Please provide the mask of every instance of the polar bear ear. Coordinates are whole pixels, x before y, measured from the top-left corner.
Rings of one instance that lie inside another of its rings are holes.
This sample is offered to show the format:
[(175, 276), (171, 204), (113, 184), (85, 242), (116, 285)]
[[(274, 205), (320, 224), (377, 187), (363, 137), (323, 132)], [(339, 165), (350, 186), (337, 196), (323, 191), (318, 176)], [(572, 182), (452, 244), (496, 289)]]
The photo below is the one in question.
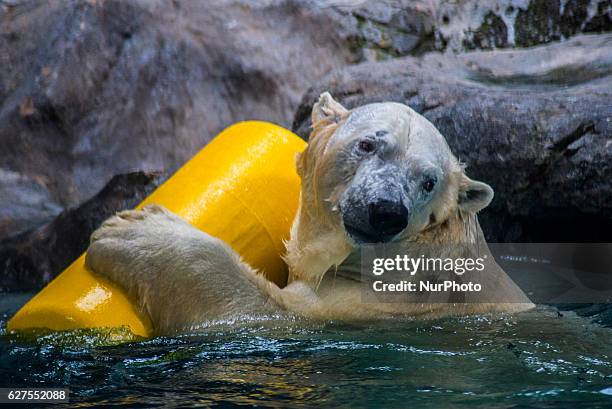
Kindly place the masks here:
[(463, 174), (460, 184), (458, 202), (459, 207), (462, 211), (470, 213), (476, 213), (489, 205), (493, 199), (494, 193), (493, 189), (488, 184), (470, 179), (470, 178)]
[(318, 102), (314, 104), (311, 116), (313, 128), (317, 128), (322, 125), (324, 126), (337, 123), (348, 114), (348, 110), (335, 100), (333, 98), (329, 92), (325, 92), (320, 95)]

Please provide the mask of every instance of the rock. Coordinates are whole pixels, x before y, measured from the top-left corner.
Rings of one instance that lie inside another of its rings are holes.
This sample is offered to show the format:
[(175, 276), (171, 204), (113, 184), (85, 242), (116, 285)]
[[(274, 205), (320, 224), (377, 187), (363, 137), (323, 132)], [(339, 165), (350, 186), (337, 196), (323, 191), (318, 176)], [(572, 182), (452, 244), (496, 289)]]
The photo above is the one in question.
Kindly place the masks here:
[(612, 69), (611, 34), (578, 36), (566, 42), (521, 50), (471, 52), (459, 55), (431, 53), (418, 58), (406, 57), (383, 62), (361, 64), (333, 72), (306, 94), (296, 114), (293, 130), (307, 138), (311, 106), (321, 92), (328, 90), (346, 106), (351, 107), (378, 101), (395, 101), (408, 104), (435, 124), (460, 159), (467, 163), (469, 175), (491, 184), (497, 193), (492, 205), (481, 213), (480, 220), (488, 240), (494, 242), (610, 242), (612, 237)]
[(435, 41), (435, 4), (427, 1), (401, 0), (394, 1), (358, 1), (336, 4), (325, 12), (329, 17), (340, 29), (343, 37), (348, 40), (352, 51), (355, 53), (356, 61), (383, 60), (411, 54), (417, 54), (436, 49)]
[(590, 318), (593, 322), (612, 329), (612, 309), (610, 304), (595, 304), (591, 303), (585, 304), (578, 304), (572, 303), (570, 304), (555, 304), (555, 307), (562, 311), (572, 311), (581, 316)]
[(163, 172), (136, 172), (116, 176), (96, 195), (78, 207), (64, 211), (52, 221), (40, 227), (0, 241), (0, 290), (26, 291), (39, 289), (62, 271), (86, 249), (89, 243), (89, 236), (103, 221), (118, 211), (134, 207), (156, 188), (166, 178)]
[[(499, 0), (491, 1), (393, 0), (378, 2), (338, 0), (291, 0), (191, 2), (156, 0), (77, 0), (47, 3), (15, 0), (0, 1), (0, 240), (48, 222), (63, 209), (73, 207), (98, 191), (111, 176), (139, 169), (162, 169), (171, 173), (229, 124), (246, 119), (261, 119), (289, 126), (303, 93), (329, 71), (360, 62), (384, 60), (436, 50), (460, 51), (466, 48), (498, 48), (546, 42), (584, 32), (610, 30), (610, 3), (602, 0)], [(579, 82), (596, 71), (595, 62), (589, 71), (571, 69), (573, 80)], [(481, 82), (500, 80), (480, 71)], [(502, 81), (526, 81), (520, 78), (506, 78)]]
[(112, 175), (138, 169), (156, 169), (175, 170), (225, 127), (245, 119), (262, 119), (288, 126), (302, 94), (320, 75), (354, 60), (354, 56), (334, 24), (314, 6), (287, 1), (253, 3), (245, 1), (193, 2), (107, 0), (103, 1), (69, 1), (46, 4), (26, 1), (16, 2), (0, 11), (0, 146), (0, 166), (28, 177), (40, 176), (48, 180), (50, 193), (63, 207), (78, 204), (101, 188)]
[(468, 31), (468, 37), (463, 40), (463, 46), (467, 49), (483, 49), (504, 48), (509, 46), (511, 39), (508, 38), (508, 28), (503, 19), (490, 10), (484, 17), (481, 26), (477, 29), (473, 31)]
[[(245, 119), (263, 119), (288, 127), (303, 93), (325, 73), (358, 62), (391, 59), (438, 49), (460, 51), (466, 48), (495, 48), (544, 42), (586, 31), (610, 30), (610, 4), (604, 1), (566, 0), (562, 8), (558, 0), (502, 0), (490, 1), (392, 0), (386, 1), (310, 0), (298, 2), (291, 0), (192, 2), (156, 0), (78, 0), (48, 3), (14, 0), (0, 3), (0, 168), (19, 175), (23, 197), (2, 198), (2, 202), (15, 216), (0, 216), (0, 223), (11, 227), (0, 229), (0, 240), (9, 231), (19, 231), (46, 220), (59, 209), (77, 205), (100, 189), (112, 175), (140, 169), (162, 169), (172, 172), (226, 126)], [(27, 197), (32, 189), (48, 198), (49, 209), (27, 205), (34, 197)], [(550, 9), (559, 12), (545, 21), (541, 14)]]
[(436, 46), (438, 50), (446, 49), (456, 51), (512, 47), (528, 47), (568, 38), (579, 33), (599, 33), (612, 31), (612, 6), (608, 0), (494, 0), (490, 1), (464, 0), (458, 2), (438, 1), (433, 5)]
[(54, 201), (44, 183), (9, 170), (0, 168), (0, 237), (5, 237), (11, 235), (15, 235), (26, 230), (36, 227), (48, 221), (61, 212), (62, 208)]
[[(240, 120), (261, 119), (289, 127), (300, 98), (310, 85), (329, 70), (362, 60), (376, 53), (384, 57), (405, 54), (433, 39), (426, 12), (404, 0), (404, 8), (398, 10), (393, 4), (366, 2), (346, 5), (321, 1), (295, 2), (291, 0), (265, 1), (228, 0), (216, 2), (188, 2), (140, 0), (68, 1), (48, 4), (17, 0), (0, 4), (0, 168), (19, 175), (23, 196), (4, 197), (1, 204), (12, 211), (5, 217), (0, 216), (0, 238), (43, 222), (63, 208), (77, 205), (100, 189), (112, 175), (140, 169), (164, 169), (170, 173), (192, 156), (222, 129)], [(49, 209), (33, 206), (21, 212), (22, 203), (29, 203), (30, 180), (43, 180), (45, 185), (35, 191), (48, 196)]]
[(325, 12), (341, 30), (342, 35), (349, 40), (359, 62), (384, 60), (407, 55), (419, 55), (432, 50), (460, 52), (467, 50), (533, 46), (569, 38), (579, 33), (599, 33), (612, 31), (612, 4), (607, 0), (493, 0), (489, 1), (473, 0), (450, 1), (446, 0), (390, 0), (380, 1), (331, 2), (335, 5)]
[(462, 52), (466, 50), (532, 46), (568, 38), (581, 33), (600, 33), (612, 30), (612, 4), (607, 0), (493, 0), (489, 1), (473, 0), (450, 1), (446, 0), (390, 0), (380, 1), (331, 2), (335, 5), (325, 12), (341, 30), (343, 36), (348, 39), (359, 61), (378, 61), (408, 55), (419, 55), (432, 50)]

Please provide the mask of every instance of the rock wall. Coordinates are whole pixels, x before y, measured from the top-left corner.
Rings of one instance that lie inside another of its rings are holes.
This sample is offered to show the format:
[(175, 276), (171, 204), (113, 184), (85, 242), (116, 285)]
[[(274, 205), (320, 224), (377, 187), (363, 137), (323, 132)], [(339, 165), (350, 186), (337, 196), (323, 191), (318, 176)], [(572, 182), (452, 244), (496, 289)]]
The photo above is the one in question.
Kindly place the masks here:
[(89, 243), (89, 237), (102, 222), (117, 212), (126, 209), (133, 208), (165, 180), (167, 175), (160, 172), (136, 172), (116, 176), (97, 194), (77, 207), (68, 209), (59, 214), (54, 220), (29, 231), (5, 239), (0, 241), (0, 265), (3, 269), (0, 273), (0, 290), (25, 291), (39, 289), (67, 267), (86, 250)]
[[(601, 238), (611, 230), (599, 213), (608, 214), (610, 201), (604, 181), (608, 176), (608, 124), (602, 103), (607, 97), (610, 49), (587, 36), (567, 42), (573, 35), (610, 31), (612, 10), (609, 0), (385, 0), (256, 0), (182, 1), (162, 0), (71, 0), (51, 2), (28, 0), (0, 0), (0, 263), (8, 288), (20, 278), (34, 286), (47, 281), (86, 246), (89, 234), (104, 213), (86, 213), (91, 206), (82, 207), (77, 218), (89, 228), (69, 230), (66, 217), (116, 175), (136, 170), (172, 172), (228, 125), (244, 119), (262, 119), (290, 127), (297, 107), (296, 128), (304, 135), (310, 100), (327, 86), (348, 104), (391, 98), (409, 103), (432, 119), (465, 150), (459, 152), (478, 176), (486, 164), (499, 168), (515, 160), (524, 165), (516, 181), (494, 174), (490, 180), (498, 190), (495, 212), (482, 214), (489, 235), (501, 241), (543, 237), (534, 231), (565, 231), (567, 238)], [(465, 50), (530, 46), (560, 40), (560, 44), (518, 54), (499, 52), (462, 54)], [(562, 229), (572, 217), (582, 227), (581, 233)], [(470, 154), (468, 142), (458, 142), (461, 135), (483, 148)], [(527, 206), (528, 201), (545, 200), (544, 215), (534, 206)], [(40, 237), (54, 237), (56, 248)], [(303, 94), (313, 86), (313, 90), (300, 106)], [(510, 132), (505, 140), (494, 132)], [(532, 223), (536, 212), (541, 224)], [(596, 155), (593, 146), (605, 151)], [(510, 182), (507, 193), (501, 186)]]
[(319, 76), (350, 61), (352, 54), (343, 47), (332, 25), (324, 24), (325, 19), (296, 4), (285, 2), (269, 6), (250, 6), (246, 3), (145, 1), (34, 2), (22, 2), (5, 10), (0, 17), (0, 65), (2, 69), (0, 84), (0, 167), (44, 182), (54, 200), (62, 206), (75, 205), (95, 193), (114, 175), (135, 169), (175, 169), (226, 126), (244, 119), (263, 119), (287, 125), (304, 90)]
[(612, 242), (612, 103), (612, 34), (575, 37), (569, 41), (524, 50), (472, 52), (458, 55), (433, 53), (418, 57), (406, 57), (385, 62), (369, 63), (343, 69), (329, 75), (307, 93), (296, 115), (293, 130), (306, 138), (309, 132), (311, 107), (321, 92), (328, 91), (348, 107), (382, 101), (394, 101), (407, 104), (428, 118), (445, 136), (456, 155), (467, 164), (468, 174), (492, 185), (496, 192), (492, 205), (480, 214), (481, 223), (489, 242)]

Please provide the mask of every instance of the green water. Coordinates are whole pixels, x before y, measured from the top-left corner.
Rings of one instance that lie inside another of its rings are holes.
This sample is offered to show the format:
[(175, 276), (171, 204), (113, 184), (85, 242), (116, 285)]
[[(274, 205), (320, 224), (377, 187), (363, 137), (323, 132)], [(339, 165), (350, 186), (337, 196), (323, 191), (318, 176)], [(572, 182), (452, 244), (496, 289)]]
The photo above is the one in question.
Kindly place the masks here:
[(374, 325), (349, 325), (300, 321), (278, 321), (254, 322), (214, 329), (202, 334), (157, 339), (114, 346), (101, 346), (92, 336), (76, 334), (72, 337), (48, 335), (33, 341), (6, 335), (4, 329), (7, 317), (23, 300), (4, 295), (0, 341), (0, 386), (65, 387), (71, 390), (71, 403), (65, 406), (117, 405), (178, 407), (245, 404), (250, 405), (286, 407), (291, 405), (344, 407), (553, 408), (612, 407), (612, 358), (611, 331), (568, 313), (559, 316), (555, 310), (543, 308), (514, 317), (451, 319), (422, 322), (387, 322)]

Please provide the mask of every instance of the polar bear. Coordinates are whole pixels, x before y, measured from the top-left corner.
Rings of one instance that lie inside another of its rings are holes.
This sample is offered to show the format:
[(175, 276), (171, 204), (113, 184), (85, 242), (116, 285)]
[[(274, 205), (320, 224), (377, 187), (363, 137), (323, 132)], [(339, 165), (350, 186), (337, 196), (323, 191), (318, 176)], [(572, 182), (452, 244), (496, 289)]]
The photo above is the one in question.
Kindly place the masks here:
[(324, 92), (312, 110), (312, 131), (307, 149), (297, 156), (297, 171), (302, 181), (300, 203), (286, 246), (285, 258), (289, 271), (288, 285), (281, 289), (248, 265), (226, 243), (195, 228), (162, 207), (153, 205), (137, 211), (124, 211), (106, 221), (92, 234), (85, 264), (93, 271), (119, 284), (151, 319), (156, 334), (172, 334), (192, 330), (204, 324), (260, 315), (289, 314), (325, 320), (369, 320), (395, 317), (422, 318), (501, 312), (517, 312), (532, 308), (533, 304), (490, 256), (486, 270), (478, 279), (492, 288), (500, 302), (480, 302), (476, 296), (465, 293), (461, 303), (391, 302), (364, 302), (363, 283), (352, 273), (361, 260), (353, 255), (362, 246), (374, 243), (395, 243), (410, 253), (427, 246), (449, 257), (459, 246), (489, 251), (475, 214), (491, 202), (494, 192), (487, 184), (470, 179), (440, 133), (430, 122), (407, 106), (399, 103), (375, 103), (348, 110)]

